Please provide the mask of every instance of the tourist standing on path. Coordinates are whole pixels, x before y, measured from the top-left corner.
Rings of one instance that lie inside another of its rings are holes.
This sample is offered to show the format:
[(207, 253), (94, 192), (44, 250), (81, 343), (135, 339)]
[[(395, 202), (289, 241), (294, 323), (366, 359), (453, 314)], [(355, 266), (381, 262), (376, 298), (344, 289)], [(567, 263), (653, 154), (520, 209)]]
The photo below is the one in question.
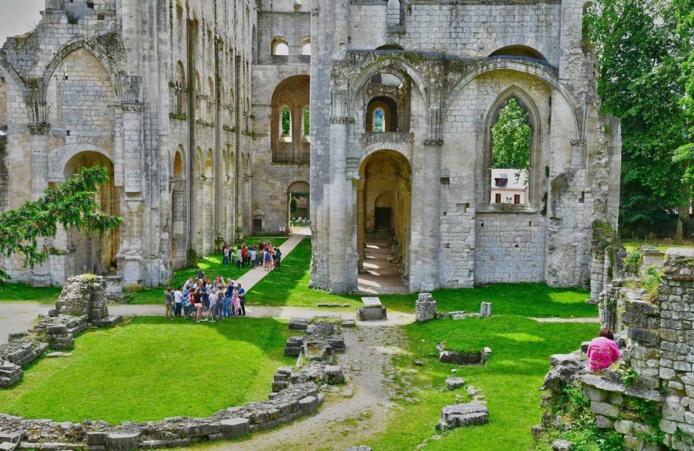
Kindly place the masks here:
[(241, 268), (243, 263), (243, 252), (241, 247), (239, 244), (237, 251), (236, 256), (237, 254), (237, 268)]
[(171, 289), (170, 287), (165, 290), (164, 294), (165, 294), (166, 316), (166, 320), (171, 321), (169, 320), (173, 320), (173, 311), (174, 297)]
[(225, 242), (222, 248), (223, 260), (223, 265), (227, 265), (229, 262), (229, 248), (226, 242)]
[(181, 315), (181, 311), (183, 298), (183, 294), (181, 290), (181, 289), (180, 285), (173, 293), (174, 297), (174, 316), (176, 317), (180, 317)]
[(590, 364), (590, 370), (593, 372), (598, 372), (608, 367), (614, 362), (620, 359), (621, 357), (619, 350), (614, 340), (614, 336), (613, 331), (609, 328), (602, 328), (599, 332), (599, 337), (592, 340), (588, 347), (587, 354)]
[(245, 307), (246, 303), (245, 294), (246, 294), (245, 289), (243, 289), (240, 283), (237, 283), (237, 293), (240, 300), (240, 302), (241, 312), (242, 316), (246, 316), (246, 312)]

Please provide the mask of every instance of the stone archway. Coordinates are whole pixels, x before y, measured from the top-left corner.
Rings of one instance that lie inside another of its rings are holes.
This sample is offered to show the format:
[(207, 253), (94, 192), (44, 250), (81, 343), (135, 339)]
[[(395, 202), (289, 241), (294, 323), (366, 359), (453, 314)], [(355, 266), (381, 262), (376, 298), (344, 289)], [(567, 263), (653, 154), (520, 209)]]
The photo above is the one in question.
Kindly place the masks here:
[(185, 266), (186, 262), (186, 235), (185, 233), (187, 212), (185, 202), (185, 171), (183, 161), (184, 150), (180, 145), (175, 153), (172, 174), (171, 207), (172, 211), (171, 216), (171, 247), (172, 263), (173, 269), (179, 269)]
[[(298, 181), (293, 183), (288, 187), (287, 194), (287, 214), (288, 224), (290, 225), (289, 230), (291, 230), (295, 223), (300, 218), (302, 222), (310, 220), (310, 186), (308, 182)], [(297, 223), (298, 228), (302, 226), (301, 224)]]
[[(67, 246), (71, 256), (72, 274), (85, 273), (93, 273), (99, 275), (114, 273), (117, 268), (117, 255), (120, 249), (120, 227), (98, 234), (94, 233), (88, 234), (83, 231), (79, 231), (73, 228), (67, 231)], [(65, 179), (79, 173), (85, 168), (100, 166), (108, 169), (109, 181), (98, 188), (97, 196), (101, 211), (109, 215), (121, 216), (119, 191), (114, 184), (114, 165), (108, 157), (96, 152), (87, 151), (76, 154), (65, 164), (64, 173)]]
[(393, 150), (379, 150), (368, 156), (360, 166), (360, 181), (357, 196), (358, 225), (359, 281), (360, 291), (372, 292), (380, 294), (407, 292), (407, 287), (402, 283), (407, 279), (409, 272), (409, 253), (411, 222), (411, 165), (403, 155)]

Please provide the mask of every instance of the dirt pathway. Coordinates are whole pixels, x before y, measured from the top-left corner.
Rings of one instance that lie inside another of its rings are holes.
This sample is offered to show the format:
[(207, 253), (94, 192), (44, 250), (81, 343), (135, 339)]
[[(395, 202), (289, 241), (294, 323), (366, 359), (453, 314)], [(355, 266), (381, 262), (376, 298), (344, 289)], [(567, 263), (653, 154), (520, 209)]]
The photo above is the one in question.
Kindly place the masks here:
[(0, 344), (7, 343), (9, 334), (23, 332), (32, 327), (36, 320), (39, 314), (47, 314), (50, 306), (32, 302), (0, 302)]
[(245, 451), (305, 449), (318, 449), (341, 450), (367, 442), (369, 438), (385, 430), (389, 414), (395, 405), (389, 400), (393, 394), (389, 382), (384, 375), (392, 373), (391, 357), (396, 354), (406, 352), (400, 347), (403, 341), (402, 329), (397, 327), (362, 327), (355, 329), (343, 329), (347, 352), (339, 357), (339, 363), (344, 369), (348, 381), (344, 386), (328, 387), (326, 400), (319, 412), (314, 416), (291, 423), (281, 428), (255, 434), (248, 440), (238, 443), (229, 443), (211, 447), (215, 450), (236, 450)]

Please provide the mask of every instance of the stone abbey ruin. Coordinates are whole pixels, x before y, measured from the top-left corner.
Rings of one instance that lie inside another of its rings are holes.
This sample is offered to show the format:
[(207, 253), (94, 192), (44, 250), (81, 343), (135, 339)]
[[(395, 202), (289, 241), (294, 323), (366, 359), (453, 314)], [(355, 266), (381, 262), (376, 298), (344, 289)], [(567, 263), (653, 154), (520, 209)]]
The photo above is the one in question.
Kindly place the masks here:
[[(600, 115), (592, 46), (582, 38), (582, 20), (589, 2), (574, 0), (482, 1), (382, 0), (155, 0), (46, 0), (44, 16), (34, 32), (8, 39), (0, 54), (0, 127), (6, 131), (0, 163), (0, 208), (14, 208), (84, 168), (96, 164), (108, 167), (112, 181), (99, 192), (103, 211), (124, 217), (121, 228), (100, 236), (63, 229), (52, 244), (62, 252), (31, 271), (14, 258), (5, 262), (15, 280), (41, 285), (60, 285), (73, 275), (89, 272), (105, 275), (109, 283), (127, 287), (160, 285), (194, 257), (213, 252), (224, 241), (239, 241), (255, 232), (284, 233), (294, 217), (310, 218), (313, 237), (312, 287), (340, 293), (355, 291), (369, 234), (384, 233), (393, 237), (395, 258), (406, 290), (412, 292), (502, 282), (544, 281), (553, 286), (585, 286), (590, 279), (595, 294), (603, 290), (603, 250), (591, 242), (593, 223), (616, 225), (619, 198), (620, 132), (618, 121)], [(509, 104), (524, 110), (529, 133), (528, 164), (492, 178), (492, 127)], [(516, 171), (526, 174), (522, 194), (497, 195)]]

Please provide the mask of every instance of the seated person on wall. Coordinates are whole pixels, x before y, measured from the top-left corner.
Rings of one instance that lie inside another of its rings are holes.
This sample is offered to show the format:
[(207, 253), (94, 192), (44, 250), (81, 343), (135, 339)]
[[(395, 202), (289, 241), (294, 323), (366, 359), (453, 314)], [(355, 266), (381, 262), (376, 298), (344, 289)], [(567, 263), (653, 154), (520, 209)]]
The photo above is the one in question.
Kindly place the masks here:
[(590, 370), (593, 372), (598, 372), (608, 367), (622, 357), (614, 340), (613, 331), (609, 328), (602, 328), (599, 333), (599, 336), (591, 341), (588, 347), (587, 354), (590, 364)]

